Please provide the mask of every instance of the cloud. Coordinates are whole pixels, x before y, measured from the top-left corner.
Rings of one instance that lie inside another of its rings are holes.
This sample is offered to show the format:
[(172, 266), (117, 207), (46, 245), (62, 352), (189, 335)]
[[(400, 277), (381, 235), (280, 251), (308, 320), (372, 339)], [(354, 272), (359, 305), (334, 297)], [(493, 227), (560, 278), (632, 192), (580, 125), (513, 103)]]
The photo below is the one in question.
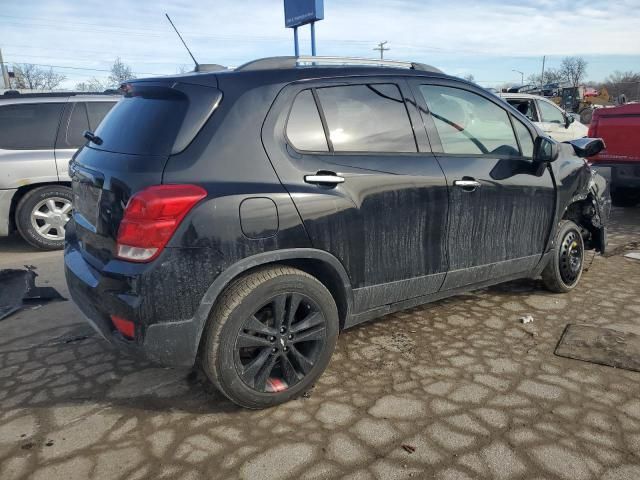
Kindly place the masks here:
[[(635, 64), (619, 69), (640, 68), (640, 0), (574, 2), (566, 0), (491, 1), (480, 3), (467, 0), (448, 2), (428, 0), (325, 0), (325, 19), (317, 25), (319, 54), (335, 55), (374, 56), (373, 48), (380, 40), (389, 40), (391, 58), (410, 59), (452, 67), (455, 71), (476, 73), (480, 66), (479, 59), (503, 64), (504, 73), (515, 67), (513, 59), (549, 56), (575, 55), (600, 56), (622, 55), (635, 59)], [(7, 43), (3, 48), (6, 59), (11, 61), (107, 69), (118, 55), (138, 73), (175, 73), (178, 66), (192, 63), (164, 16), (165, 11), (170, 14), (199, 61), (236, 65), (257, 57), (292, 54), (292, 32), (285, 29), (282, 0), (138, 0), (134, 2), (130, 0), (3, 0), (0, 25)], [(96, 71), (65, 70), (71, 83), (92, 76), (105, 77), (107, 73)], [(308, 30), (301, 29), (302, 51), (309, 52)]]

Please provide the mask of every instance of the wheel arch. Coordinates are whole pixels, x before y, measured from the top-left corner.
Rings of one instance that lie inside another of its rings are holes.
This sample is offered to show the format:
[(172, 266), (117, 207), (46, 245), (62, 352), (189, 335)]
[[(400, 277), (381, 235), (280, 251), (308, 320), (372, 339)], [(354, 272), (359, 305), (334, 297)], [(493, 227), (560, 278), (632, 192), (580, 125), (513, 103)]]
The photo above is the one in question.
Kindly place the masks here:
[(262, 253), (243, 259), (229, 267), (220, 274), (205, 293), (193, 319), (195, 334), (195, 355), (199, 353), (201, 345), (203, 332), (210, 314), (221, 293), (234, 281), (260, 268), (271, 265), (285, 265), (297, 268), (317, 278), (331, 293), (337, 305), (340, 323), (340, 330), (344, 327), (346, 320), (351, 313), (353, 302), (353, 294), (349, 277), (343, 265), (336, 257), (325, 251), (309, 248), (300, 248), (298, 249), (286, 249)]
[(17, 230), (15, 218), (17, 207), (21, 199), (29, 192), (40, 187), (53, 186), (60, 186), (71, 187), (71, 182), (57, 181), (59, 182), (50, 182), (34, 183), (18, 187), (12, 198), (9, 213), (9, 233)]
[(565, 209), (560, 220), (570, 220), (580, 227), (583, 231), (583, 240), (585, 245), (585, 249), (594, 249), (603, 254), (606, 247), (605, 229), (599, 205), (593, 192), (590, 191), (585, 195), (574, 197)]

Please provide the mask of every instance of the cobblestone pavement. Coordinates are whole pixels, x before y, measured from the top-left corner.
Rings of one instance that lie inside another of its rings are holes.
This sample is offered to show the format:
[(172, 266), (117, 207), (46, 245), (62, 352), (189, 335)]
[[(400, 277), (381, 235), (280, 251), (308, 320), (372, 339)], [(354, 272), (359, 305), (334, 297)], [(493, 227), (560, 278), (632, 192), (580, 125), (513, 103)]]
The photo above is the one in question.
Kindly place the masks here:
[[(70, 301), (21, 312), (0, 323), (0, 479), (138, 479), (272, 479), (375, 478), (500, 479), (640, 479), (640, 374), (554, 356), (553, 351), (566, 323), (586, 323), (640, 333), (640, 262), (622, 257), (623, 245), (640, 239), (640, 210), (616, 210), (610, 236), (618, 251), (605, 259), (597, 255), (577, 290), (564, 296), (544, 292), (538, 280), (516, 281), (388, 316), (342, 333), (330, 367), (308, 396), (267, 411), (239, 410), (202, 382), (200, 375), (178, 370), (154, 368), (112, 351), (88, 329)], [(40, 269), (39, 283), (48, 281), (66, 295), (59, 252), (35, 254), (13, 239), (0, 244), (0, 268), (34, 262)], [(525, 325), (518, 320), (529, 313), (535, 320)]]

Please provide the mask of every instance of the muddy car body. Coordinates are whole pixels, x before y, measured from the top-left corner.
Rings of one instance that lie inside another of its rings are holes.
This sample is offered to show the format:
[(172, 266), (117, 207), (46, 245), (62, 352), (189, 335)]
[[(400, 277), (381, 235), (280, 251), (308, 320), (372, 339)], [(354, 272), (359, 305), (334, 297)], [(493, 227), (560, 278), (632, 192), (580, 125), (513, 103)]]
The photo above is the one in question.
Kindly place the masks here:
[[(71, 165), (76, 209), (68, 228), (64, 267), (72, 297), (94, 326), (107, 340), (166, 365), (192, 366), (198, 358), (210, 379), (233, 401), (254, 409), (282, 402), (303, 392), (320, 374), (328, 362), (338, 331), (384, 314), (492, 284), (546, 272), (547, 283), (562, 292), (578, 283), (582, 257), (578, 258), (573, 280), (557, 285), (565, 237), (570, 232), (576, 249), (605, 250), (609, 204), (607, 184), (578, 156), (598, 143), (587, 139), (575, 146), (546, 139), (527, 119), (493, 95), (472, 84), (421, 65), (309, 65), (293, 58), (259, 60), (230, 71), (131, 82), (124, 98), (95, 133), (98, 144), (90, 141), (75, 157)], [(459, 118), (458, 102), (476, 102), (483, 121)], [(133, 110), (150, 118), (133, 126), (128, 120)], [(491, 136), (483, 143), (468, 132)], [(510, 129), (513, 140), (502, 139)]]

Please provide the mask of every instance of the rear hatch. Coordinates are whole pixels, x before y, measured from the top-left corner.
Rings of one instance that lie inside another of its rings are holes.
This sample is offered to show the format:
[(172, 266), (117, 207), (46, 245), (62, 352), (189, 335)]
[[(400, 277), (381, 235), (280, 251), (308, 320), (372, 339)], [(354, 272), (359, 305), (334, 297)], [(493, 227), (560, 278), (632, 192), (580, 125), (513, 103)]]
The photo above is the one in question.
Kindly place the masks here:
[(630, 104), (611, 108), (602, 108), (595, 110), (593, 116), (589, 131), (589, 137), (602, 138), (607, 146), (596, 156), (589, 159), (595, 163), (612, 163), (627, 162), (640, 164), (640, 104)]
[(85, 259), (99, 268), (115, 256), (118, 229), (129, 199), (136, 193), (149, 186), (161, 184), (164, 168), (169, 157), (186, 149), (201, 129), (221, 101), (222, 93), (215, 87), (172, 81), (137, 81), (122, 86), (126, 94), (109, 113), (94, 133), (95, 138), (77, 152), (70, 165), (74, 199), (74, 219), (76, 226), (76, 239)]

